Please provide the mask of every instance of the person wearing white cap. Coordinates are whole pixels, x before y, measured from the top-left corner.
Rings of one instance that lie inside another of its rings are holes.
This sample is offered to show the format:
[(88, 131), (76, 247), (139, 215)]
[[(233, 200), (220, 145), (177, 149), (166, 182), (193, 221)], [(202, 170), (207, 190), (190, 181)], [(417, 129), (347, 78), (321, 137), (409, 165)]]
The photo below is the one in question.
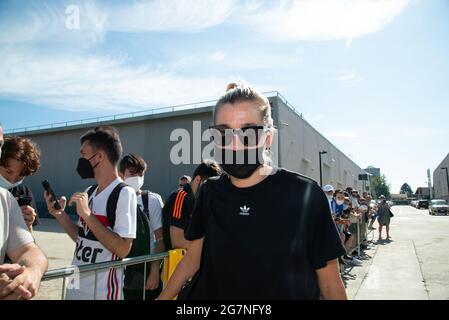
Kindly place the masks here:
[(322, 188), (326, 195), (329, 203), (329, 206), (332, 213), (332, 206), (331, 204), (333, 199), (334, 193), (334, 187), (331, 185), (326, 185)]

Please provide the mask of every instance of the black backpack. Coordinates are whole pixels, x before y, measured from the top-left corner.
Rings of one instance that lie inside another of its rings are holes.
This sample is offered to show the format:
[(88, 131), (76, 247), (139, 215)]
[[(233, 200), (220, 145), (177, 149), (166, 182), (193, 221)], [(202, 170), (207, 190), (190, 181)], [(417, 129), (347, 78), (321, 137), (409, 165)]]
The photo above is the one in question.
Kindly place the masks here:
[[(137, 207), (136, 228), (136, 237), (133, 241), (131, 249), (127, 257), (129, 258), (138, 256), (149, 255), (151, 251), (151, 235), (149, 223), (149, 213), (148, 202), (149, 196), (148, 191), (142, 191), (142, 200), (144, 205), (143, 212), (138, 205)], [(127, 266), (125, 270), (124, 287), (125, 289), (134, 290), (142, 290), (146, 281), (144, 277), (145, 270), (143, 262), (142, 264)], [(128, 185), (121, 183), (114, 188), (109, 197), (107, 203), (107, 216), (111, 229), (114, 229), (116, 214), (117, 204), (122, 188)], [(93, 185), (87, 192), (89, 197), (89, 199), (97, 187), (97, 185)], [(148, 278), (150, 271), (150, 263), (146, 263), (146, 278)]]

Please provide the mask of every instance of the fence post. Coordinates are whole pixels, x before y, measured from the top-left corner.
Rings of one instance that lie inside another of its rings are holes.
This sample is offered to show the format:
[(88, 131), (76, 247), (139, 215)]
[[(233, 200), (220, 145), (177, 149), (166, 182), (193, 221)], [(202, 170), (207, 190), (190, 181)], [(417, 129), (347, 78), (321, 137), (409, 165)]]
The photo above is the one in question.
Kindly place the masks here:
[(358, 257), (360, 257), (360, 224), (358, 220), (357, 222), (357, 247)]
[(125, 300), (124, 293), (124, 285), (125, 271), (125, 267), (122, 266), (121, 269), (121, 292), (123, 296), (123, 300)]
[(61, 300), (64, 300), (65, 298), (65, 292), (66, 282), (66, 278), (64, 275), (63, 280), (62, 291), (61, 296)]
[(145, 302), (146, 281), (146, 262), (144, 262), (144, 270), (143, 285), (143, 299)]
[(94, 289), (94, 300), (97, 300), (97, 285), (98, 275), (98, 271), (95, 271)]

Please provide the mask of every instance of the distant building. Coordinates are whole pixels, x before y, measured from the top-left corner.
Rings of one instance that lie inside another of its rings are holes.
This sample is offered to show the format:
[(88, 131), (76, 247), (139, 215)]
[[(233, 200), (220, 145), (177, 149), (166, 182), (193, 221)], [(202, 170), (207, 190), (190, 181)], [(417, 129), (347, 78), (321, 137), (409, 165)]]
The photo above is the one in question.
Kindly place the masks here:
[(417, 199), (430, 199), (430, 188), (426, 187), (420, 187), (416, 189), (415, 195)]
[(408, 194), (391, 194), (390, 197), (393, 202), (398, 205), (403, 205), (410, 204), (410, 200), (407, 195)]
[(449, 153), (446, 157), (435, 170), (433, 174), (433, 192), (434, 190), (433, 197), (435, 199), (444, 199), (449, 201), (449, 183), (448, 179), (449, 179), (448, 175), (449, 165)]
[(375, 177), (380, 177), (381, 175), (380, 168), (377, 168), (370, 166), (363, 170), (367, 172), (370, 174)]
[(391, 194), (390, 196), (392, 201), (396, 201), (407, 200), (408, 198), (407, 194)]

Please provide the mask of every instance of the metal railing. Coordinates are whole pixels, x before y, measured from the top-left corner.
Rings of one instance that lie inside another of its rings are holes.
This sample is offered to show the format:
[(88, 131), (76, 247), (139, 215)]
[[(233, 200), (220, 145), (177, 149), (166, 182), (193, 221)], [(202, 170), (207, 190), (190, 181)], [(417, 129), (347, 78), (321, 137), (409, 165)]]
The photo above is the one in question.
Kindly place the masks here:
[[(208, 100), (194, 103), (148, 109), (139, 111), (118, 114), (107, 116), (95, 117), (91, 118), (46, 124), (40, 125), (17, 128), (7, 129), (3, 130), (5, 134), (26, 133), (42, 130), (68, 127), (73, 126), (87, 124), (94, 124), (111, 121), (140, 117), (186, 110), (191, 110), (205, 108), (215, 105), (218, 100)], [(302, 118), (302, 114), (297, 111), (278, 91), (270, 91), (262, 93), (267, 97), (278, 97), (291, 109)]]
[(97, 297), (97, 286), (98, 274), (99, 272), (114, 268), (120, 268), (122, 272), (122, 279), (120, 287), (120, 291), (123, 289), (124, 281), (124, 269), (128, 266), (142, 264), (144, 265), (144, 269), (142, 289), (143, 300), (145, 300), (145, 291), (147, 275), (146, 263), (161, 260), (168, 256), (168, 252), (163, 252), (165, 253), (154, 254), (136, 257), (122, 259), (122, 260), (113, 261), (91, 264), (80, 266), (71, 266), (64, 268), (56, 269), (47, 271), (44, 275), (41, 281), (48, 281), (60, 279), (63, 280), (61, 296), (61, 300), (63, 300), (65, 296), (67, 278), (77, 274), (90, 273), (94, 273), (95, 277), (94, 286), (94, 301)]

